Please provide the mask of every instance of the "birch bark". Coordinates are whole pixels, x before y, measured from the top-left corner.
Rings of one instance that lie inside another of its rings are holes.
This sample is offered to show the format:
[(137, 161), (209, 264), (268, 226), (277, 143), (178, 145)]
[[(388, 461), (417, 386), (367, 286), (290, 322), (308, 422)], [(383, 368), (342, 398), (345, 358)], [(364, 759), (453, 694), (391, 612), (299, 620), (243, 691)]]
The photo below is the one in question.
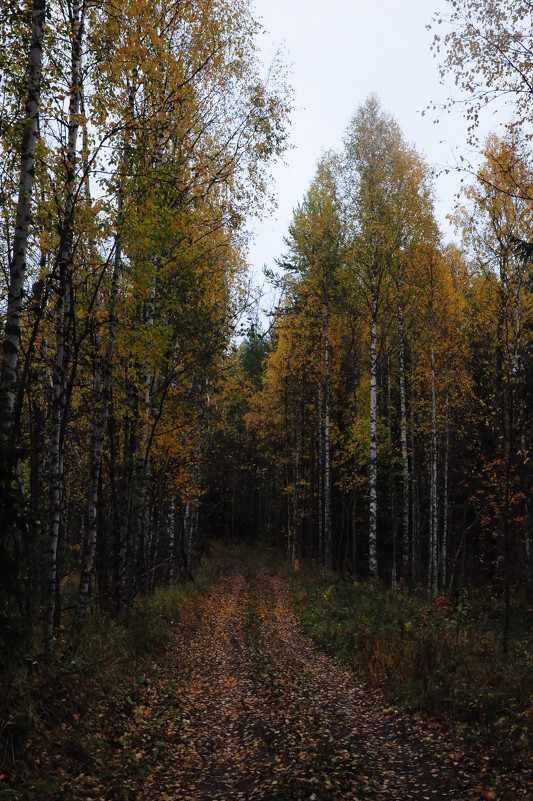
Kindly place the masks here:
[(42, 65), (43, 39), (46, 5), (45, 0), (33, 0), (31, 35), (27, 69), (28, 83), (25, 107), (25, 120), (22, 140), (18, 195), (13, 243), (13, 252), (9, 273), (9, 287), (7, 303), (5, 332), (2, 349), (2, 362), (0, 380), (0, 442), (6, 443), (11, 435), (19, 363), (20, 331), (23, 291), (25, 275), (33, 189), (35, 154), (38, 130)]

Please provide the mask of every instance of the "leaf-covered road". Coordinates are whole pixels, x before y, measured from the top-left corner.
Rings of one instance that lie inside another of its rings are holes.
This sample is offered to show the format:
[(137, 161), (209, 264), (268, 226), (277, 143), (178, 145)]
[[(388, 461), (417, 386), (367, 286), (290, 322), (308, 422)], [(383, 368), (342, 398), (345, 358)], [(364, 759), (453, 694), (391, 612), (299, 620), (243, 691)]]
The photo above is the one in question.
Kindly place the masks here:
[[(525, 783), (498, 773), (486, 756), (466, 754), (447, 740), (439, 726), (408, 718), (386, 704), (381, 696), (359, 685), (351, 673), (317, 651), (301, 633), (283, 580), (257, 562), (225, 560), (219, 578), (206, 598), (199, 624), (191, 628), (192, 635), (184, 636), (180, 625), (164, 660), (155, 661), (128, 711), (109, 725), (116, 731), (114, 746), (99, 760), (76, 771), (61, 787), (62, 798), (155, 801), (218, 801), (302, 799), (359, 799), (417, 801), (432, 799), (530, 799)], [(110, 711), (101, 709), (94, 724), (104, 726)]]
[[(282, 580), (257, 563), (227, 562), (220, 578), (206, 600), (202, 621), (186, 648), (184, 669), (184, 642), (176, 641), (176, 653), (169, 652), (167, 664), (153, 673), (120, 738), (122, 748), (116, 752), (112, 774), (121, 777), (120, 794), (115, 783), (108, 787), (107, 798), (201, 800), (270, 799), (399, 799), (407, 800), (508, 798), (527, 797), (525, 792), (506, 796), (504, 777), (497, 776), (481, 757), (466, 757), (445, 740), (439, 728), (413, 722), (385, 704), (380, 696), (360, 686), (351, 674), (317, 651), (301, 634)], [(180, 675), (172, 678), (174, 657), (180, 665)]]

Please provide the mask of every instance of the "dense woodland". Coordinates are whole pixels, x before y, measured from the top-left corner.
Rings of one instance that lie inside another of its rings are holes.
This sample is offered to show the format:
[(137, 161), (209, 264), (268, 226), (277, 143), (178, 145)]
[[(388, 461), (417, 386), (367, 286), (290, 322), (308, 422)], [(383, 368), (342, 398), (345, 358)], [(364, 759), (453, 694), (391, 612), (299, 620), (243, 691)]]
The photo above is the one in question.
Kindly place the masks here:
[(430, 598), (442, 592), (453, 593), (459, 581), (495, 582), (507, 590), (509, 581), (531, 586), (529, 443), (531, 439), (531, 277), (520, 243), (529, 238), (530, 208), (514, 199), (508, 170), (524, 170), (524, 157), (513, 139), (488, 140), (479, 184), (469, 188), (455, 215), (465, 247), (443, 246), (434, 220), (428, 169), (372, 97), (356, 113), (347, 133), (344, 153), (323, 159), (303, 203), (296, 209), (287, 241), (283, 302), (274, 317), (273, 333), (265, 342), (255, 334), (245, 344), (245, 366), (254, 350), (262, 350), (262, 371), (245, 416), (259, 474), (254, 525), (284, 534), (293, 561), (309, 555), (326, 568), (348, 568), (396, 584), (400, 578), (414, 586), (425, 585)]
[(313, 559), (317, 567), (410, 586), (431, 599), (469, 585), (490, 585), (506, 599), (502, 646), (507, 649), (513, 595), (533, 592), (531, 466), (533, 435), (533, 168), (530, 137), (531, 3), (451, 1), (442, 39), (434, 38), (444, 74), (456, 74), (475, 137), (478, 114), (487, 99), (509, 98), (515, 113), (506, 131), (480, 142), (480, 163), (471, 171), (453, 215), (459, 243), (445, 244), (434, 215), (432, 172), (374, 95), (358, 106), (348, 124), (342, 149), (322, 156), (306, 194), (294, 212), (276, 282), (282, 298), (267, 327), (255, 319), (244, 338), (239, 327), (256, 312), (245, 266), (249, 221), (269, 204), (269, 168), (287, 147), (291, 96), (281, 59), (264, 71), (255, 52), (259, 29), (244, 0), (185, 0), (135, 3), (100, 0), (32, 0), (28, 3), (0, 2), (0, 230), (2, 349), (0, 396), (0, 655), (4, 660), (33, 632), (42, 632), (40, 649), (50, 654), (65, 611), (77, 631), (93, 611), (127, 618), (138, 595), (193, 574), (203, 543), (208, 536), (258, 538), (284, 549), (294, 564)]

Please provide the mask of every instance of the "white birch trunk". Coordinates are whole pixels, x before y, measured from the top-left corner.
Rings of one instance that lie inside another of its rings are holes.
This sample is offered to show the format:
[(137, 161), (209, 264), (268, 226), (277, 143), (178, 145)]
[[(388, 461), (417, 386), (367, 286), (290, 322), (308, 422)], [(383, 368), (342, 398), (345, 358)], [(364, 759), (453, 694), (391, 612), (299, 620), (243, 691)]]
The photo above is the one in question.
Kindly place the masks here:
[(170, 499), (167, 523), (167, 539), (168, 559), (167, 582), (168, 587), (174, 585), (174, 563), (175, 545), (176, 517), (175, 498), (173, 494)]
[(184, 514), (184, 536), (185, 546), (186, 564), (186, 568), (190, 569), (192, 558), (192, 531), (191, 508), (191, 504), (188, 500), (185, 505)]
[(197, 540), (197, 536), (199, 512), (199, 502), (195, 499), (186, 502), (184, 517), (184, 531), (185, 535), (187, 568), (190, 572), (193, 568), (193, 559)]
[(6, 443), (10, 436), (12, 424), (19, 364), (20, 334), (20, 325), (25, 274), (33, 188), (35, 153), (38, 130), (42, 65), (43, 36), (46, 0), (33, 0), (31, 35), (27, 69), (28, 83), (25, 107), (25, 117), (21, 148), (21, 157), (16, 215), (12, 257), (10, 266), (5, 331), (2, 350), (2, 360), (0, 382), (0, 442)]

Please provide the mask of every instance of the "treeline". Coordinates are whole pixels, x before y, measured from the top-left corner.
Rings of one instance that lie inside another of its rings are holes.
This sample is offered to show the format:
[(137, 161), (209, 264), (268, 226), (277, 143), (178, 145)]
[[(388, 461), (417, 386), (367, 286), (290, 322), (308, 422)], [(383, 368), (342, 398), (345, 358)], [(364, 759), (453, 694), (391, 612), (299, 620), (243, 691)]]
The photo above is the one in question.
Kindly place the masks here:
[(454, 73), (466, 99), (472, 138), (488, 91), (511, 99), (517, 113), (503, 137), (490, 137), (455, 216), (461, 245), (445, 245), (435, 220), (430, 170), (374, 96), (357, 110), (347, 130), (342, 151), (324, 156), (290, 226), (280, 286), (284, 292), (268, 335), (254, 327), (240, 347), (235, 344), (237, 320), (250, 299), (246, 267), (247, 222), (267, 199), (269, 165), (286, 148), (290, 93), (280, 60), (262, 77), (256, 54), (258, 27), (244, 0), (159, 0), (155, 3), (99, 0), (0, 0), (0, 228), (2, 355), (0, 382), (0, 659), (41, 626), (43, 651), (52, 652), (64, 608), (79, 631), (91, 605), (126, 617), (138, 594), (193, 570), (203, 532), (260, 535), (285, 548), (294, 563), (307, 556), (326, 570), (339, 569), (424, 589), (428, 597), (453, 593), (462, 582), (492, 582), (505, 596), (504, 648), (508, 640), (511, 586), (532, 591), (531, 457), (533, 397), (533, 171), (530, 158), (529, 5), (502, 0), (485, 8), (473, 0), (451, 0), (447, 32), (433, 44), (444, 52), (442, 74)]
[(3, 344), (0, 392), (0, 657), (9, 656), (17, 637), (42, 621), (44, 650), (50, 652), (61, 621), (61, 598), (75, 606), (78, 627), (84, 623), (91, 594), (108, 613), (128, 612), (136, 595), (191, 568), (198, 545), (199, 500), (203, 490), (201, 475), (222, 407), (223, 364), (248, 290), (245, 270), (246, 218), (262, 209), (270, 164), (285, 148), (289, 96), (280, 62), (264, 77), (254, 51), (259, 27), (241, 0), (198, 0), (110, 3), (105, 0), (34, 0), (28, 3), (0, 2), (0, 193), (2, 200), (0, 243)]
[(516, 136), (488, 138), (477, 178), (466, 190), (455, 218), (463, 247), (444, 245), (434, 216), (431, 172), (375, 97), (370, 97), (356, 112), (347, 130), (342, 152), (323, 156), (305, 198), (295, 211), (282, 260), (284, 296), (267, 337), (254, 330), (242, 347), (242, 370), (251, 382), (242, 447), (257, 479), (240, 500), (241, 523), (286, 547), (293, 562), (309, 557), (325, 569), (344, 569), (387, 581), (394, 588), (399, 581), (422, 588), (430, 599), (441, 593), (454, 594), (460, 584), (490, 582), (509, 599), (511, 583), (531, 591), (531, 493), (533, 294), (530, 241), (533, 237), (533, 204), (515, 191), (532, 185), (533, 177)]

